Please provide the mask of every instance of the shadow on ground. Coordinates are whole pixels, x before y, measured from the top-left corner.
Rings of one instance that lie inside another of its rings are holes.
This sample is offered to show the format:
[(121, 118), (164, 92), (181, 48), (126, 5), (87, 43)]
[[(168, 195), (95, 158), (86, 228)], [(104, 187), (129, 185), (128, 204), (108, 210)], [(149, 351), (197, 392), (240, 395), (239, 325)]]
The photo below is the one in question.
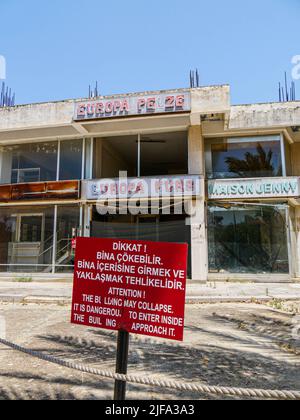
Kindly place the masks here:
[[(186, 327), (187, 332), (199, 336), (198, 343), (188, 346), (171, 342), (159, 341), (136, 336), (131, 337), (128, 373), (187, 382), (199, 382), (210, 385), (233, 387), (296, 390), (300, 388), (300, 358), (293, 362), (289, 360), (290, 352), (281, 346), (283, 342), (291, 340), (286, 337), (291, 325), (290, 318), (282, 321), (276, 319), (271, 322), (268, 316), (256, 314), (249, 320), (246, 313), (238, 316), (213, 313), (205, 317), (207, 322), (218, 326), (215, 331), (204, 326), (190, 325)], [(107, 381), (95, 376), (85, 375), (75, 372), (72, 378), (57, 373), (46, 378), (42, 375), (19, 371), (4, 372), (2, 368), (0, 372), (1, 382), (5, 377), (28, 385), (24, 387), (14, 388), (0, 387), (0, 399), (95, 399), (112, 399), (114, 381)], [(116, 354), (116, 334), (104, 331), (88, 330), (88, 338), (80, 339), (75, 337), (50, 334), (35, 337), (36, 345), (31, 349), (63, 359), (85, 364), (100, 369), (113, 371)], [(218, 398), (203, 394), (156, 389), (141, 386), (129, 385), (130, 393), (137, 398), (141, 395), (151, 395), (152, 399), (172, 398), (177, 399), (213, 399)], [(218, 345), (207, 345), (203, 339), (212, 335)], [(84, 383), (85, 393), (77, 392)], [(260, 354), (259, 346), (264, 346), (265, 353)], [(280, 353), (281, 357), (276, 357), (274, 350)], [(34, 381), (35, 386), (30, 387), (30, 381)], [(224, 325), (229, 327), (221, 331)], [(261, 339), (268, 340), (260, 344)], [(66, 387), (72, 390), (66, 391)]]

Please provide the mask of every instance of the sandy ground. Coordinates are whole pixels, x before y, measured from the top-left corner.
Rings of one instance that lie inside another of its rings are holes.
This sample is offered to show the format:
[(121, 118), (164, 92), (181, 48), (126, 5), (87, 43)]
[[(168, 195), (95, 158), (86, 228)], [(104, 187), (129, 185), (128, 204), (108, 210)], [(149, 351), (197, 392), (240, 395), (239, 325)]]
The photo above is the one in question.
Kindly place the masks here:
[[(198, 282), (193, 282), (187, 281), (187, 298), (199, 300), (203, 303), (214, 301), (221, 301), (225, 299), (239, 299), (244, 300), (273, 298), (285, 300), (288, 299), (296, 299), (300, 300), (300, 283), (227, 283), (219, 282), (202, 284)], [(64, 301), (70, 301), (72, 294), (72, 281), (51, 283), (46, 281), (36, 282), (31, 282), (29, 278), (29, 282), (15, 281), (6, 281), (0, 280), (0, 301), (15, 302), (21, 302), (26, 301), (29, 303), (35, 303), (33, 298), (37, 298), (49, 300), (58, 298)]]
[[(300, 341), (292, 338), (292, 334), (300, 324), (300, 319), (289, 313), (284, 313), (266, 306), (251, 304), (204, 304), (200, 305), (188, 305), (184, 344), (135, 336), (131, 337), (129, 373), (165, 378), (188, 382), (200, 382), (212, 385), (259, 388), (300, 390)], [(70, 306), (1, 303), (0, 308), (0, 316), (5, 318), (7, 326), (7, 339), (29, 348), (59, 357), (103, 369), (114, 370), (116, 347), (116, 334), (106, 331), (73, 326), (69, 323), (70, 313)], [(50, 364), (30, 357), (0, 346), (0, 399), (103, 399), (112, 400), (114, 382)], [(168, 399), (172, 400), (195, 399), (213, 399), (218, 397), (142, 386), (128, 385), (128, 399)]]

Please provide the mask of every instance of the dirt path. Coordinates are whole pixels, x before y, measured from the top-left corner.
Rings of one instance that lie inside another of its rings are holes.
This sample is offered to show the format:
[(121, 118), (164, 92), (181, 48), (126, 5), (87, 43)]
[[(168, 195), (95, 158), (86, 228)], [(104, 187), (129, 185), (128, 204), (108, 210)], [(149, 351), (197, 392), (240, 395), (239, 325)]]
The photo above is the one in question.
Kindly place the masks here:
[[(212, 305), (188, 305), (187, 310), (185, 341), (181, 344), (133, 336), (131, 342), (129, 373), (186, 381), (202, 382), (211, 385), (242, 387), (300, 390), (300, 343), (292, 338), (293, 323), (295, 318), (290, 314), (284, 314), (267, 307), (253, 304), (214, 304)], [(116, 342), (115, 334), (103, 331), (69, 325), (70, 307), (43, 305), (1, 304), (0, 315), (5, 317), (7, 326), (7, 339), (33, 349), (66, 359), (110, 370), (114, 370)], [(112, 399), (113, 382), (49, 364), (15, 352), (0, 346), (0, 399)], [(133, 385), (129, 385), (128, 399), (211, 399), (215, 397)]]

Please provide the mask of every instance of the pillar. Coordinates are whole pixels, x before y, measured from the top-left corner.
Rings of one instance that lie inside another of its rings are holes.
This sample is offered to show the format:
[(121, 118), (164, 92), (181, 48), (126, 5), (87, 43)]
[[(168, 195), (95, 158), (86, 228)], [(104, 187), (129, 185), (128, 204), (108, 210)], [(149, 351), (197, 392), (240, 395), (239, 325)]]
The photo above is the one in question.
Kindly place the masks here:
[(3, 184), (10, 184), (11, 182), (12, 168), (12, 151), (5, 151), (0, 149), (0, 183)]
[(83, 236), (86, 237), (90, 237), (91, 233), (90, 229), (92, 216), (92, 210), (93, 206), (88, 204), (84, 204), (83, 207)]
[(205, 201), (205, 164), (204, 139), (202, 133), (201, 125), (190, 126), (188, 137), (188, 157), (189, 175), (199, 175), (201, 178), (201, 195), (193, 202), (194, 210), (194, 216), (191, 217), (191, 248), (192, 280), (202, 282), (206, 282), (208, 278), (208, 254), (207, 231), (207, 215)]
[(298, 207), (295, 207), (295, 218), (292, 225), (294, 229), (291, 229), (292, 241), (292, 254), (293, 266), (292, 268), (294, 272), (292, 272), (292, 277), (295, 275), (296, 278), (300, 278), (300, 206), (296, 206)]

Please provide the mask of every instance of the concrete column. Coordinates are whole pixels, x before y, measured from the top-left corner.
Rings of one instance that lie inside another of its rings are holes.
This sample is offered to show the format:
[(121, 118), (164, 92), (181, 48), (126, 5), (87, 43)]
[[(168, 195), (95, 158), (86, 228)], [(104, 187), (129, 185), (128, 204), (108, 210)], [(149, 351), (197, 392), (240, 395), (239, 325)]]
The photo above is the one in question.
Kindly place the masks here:
[(52, 263), (52, 274), (55, 274), (56, 270), (56, 266), (57, 248), (57, 227), (58, 211), (58, 207), (56, 204), (54, 207), (54, 216), (53, 235), (53, 244)]
[[(193, 201), (193, 209), (194, 215), (190, 218), (191, 224), (191, 253), (192, 275), (192, 280), (202, 282), (206, 282), (208, 278), (208, 255), (207, 234), (206, 209), (204, 200), (198, 200)], [(202, 186), (204, 189), (204, 179), (202, 182)]]
[(189, 175), (200, 175), (205, 176), (205, 161), (204, 144), (204, 140), (202, 134), (202, 130), (200, 125), (195, 126), (191, 126), (189, 129), (188, 138), (188, 157)]
[(300, 278), (300, 206), (299, 206), (295, 208), (295, 217), (293, 225), (294, 229), (292, 229), (292, 234), (294, 238), (294, 240), (292, 240), (292, 251), (294, 263), (294, 269), (295, 273), (294, 273), (296, 278)]
[(93, 179), (93, 151), (94, 143), (95, 143), (93, 138), (86, 138), (85, 141), (85, 170), (84, 179)]
[(86, 237), (90, 237), (91, 232), (90, 231), (91, 216), (92, 206), (87, 204), (86, 203), (83, 207), (83, 236)]
[(0, 149), (0, 183), (3, 184), (10, 184), (11, 182), (12, 168), (12, 152), (10, 151), (4, 151)]
[(96, 179), (99, 179), (103, 177), (103, 167), (102, 163), (103, 155), (103, 139), (101, 138), (96, 138), (98, 139), (94, 139), (94, 151), (93, 155), (94, 161), (93, 163), (94, 167), (94, 175)]
[(191, 218), (191, 245), (192, 267), (192, 279), (196, 281), (206, 282), (208, 278), (208, 256), (207, 233), (207, 218), (205, 202), (205, 165), (204, 142), (202, 134), (201, 125), (190, 127), (188, 136), (189, 174), (192, 175), (198, 175), (202, 177), (201, 184), (201, 196), (193, 202), (194, 210), (193, 215)]

